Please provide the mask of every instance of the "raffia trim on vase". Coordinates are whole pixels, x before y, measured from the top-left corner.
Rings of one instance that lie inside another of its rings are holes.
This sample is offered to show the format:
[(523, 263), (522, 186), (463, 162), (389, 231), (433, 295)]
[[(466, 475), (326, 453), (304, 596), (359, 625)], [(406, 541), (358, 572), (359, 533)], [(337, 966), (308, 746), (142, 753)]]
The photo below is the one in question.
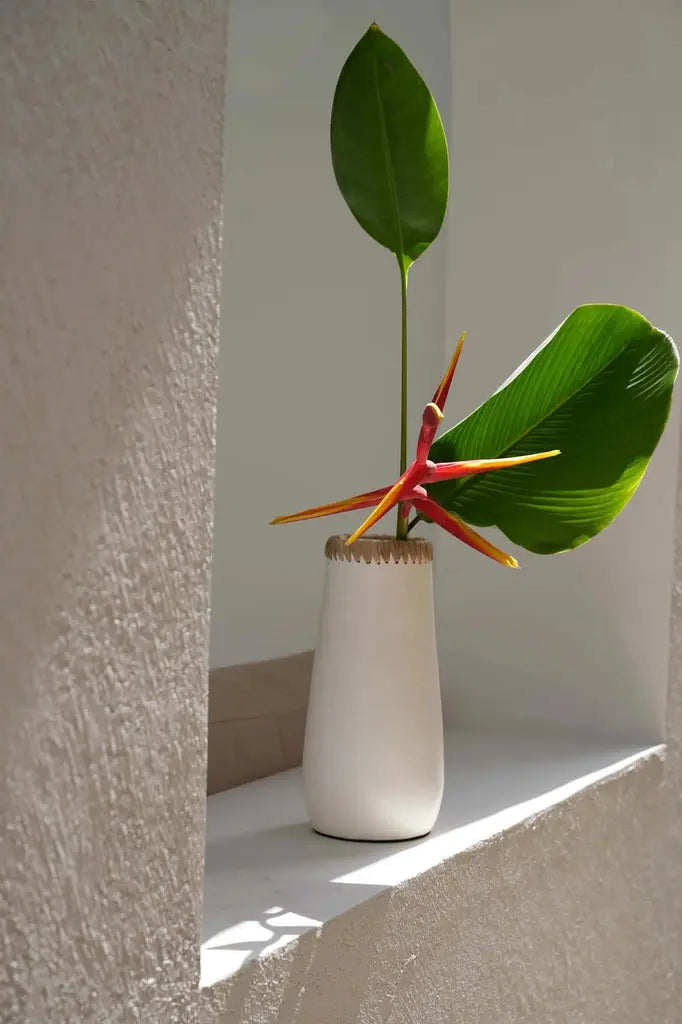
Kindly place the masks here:
[(377, 564), (395, 562), (422, 564), (433, 562), (433, 548), (430, 542), (422, 538), (398, 540), (390, 536), (373, 536), (360, 538), (348, 547), (345, 543), (349, 534), (329, 537), (325, 546), (325, 556), (330, 560), (351, 562), (351, 561)]

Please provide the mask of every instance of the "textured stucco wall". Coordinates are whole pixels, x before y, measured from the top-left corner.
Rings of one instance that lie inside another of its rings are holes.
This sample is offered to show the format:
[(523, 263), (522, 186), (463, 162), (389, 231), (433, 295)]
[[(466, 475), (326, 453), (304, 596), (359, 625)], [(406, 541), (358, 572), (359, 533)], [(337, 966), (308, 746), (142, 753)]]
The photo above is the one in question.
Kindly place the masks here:
[(0, 394), (2, 571), (0, 713), (1, 840), (0, 1020), (5, 1024), (118, 1024), (192, 1021), (196, 1005), (198, 921), (203, 842), (209, 560), (211, 523), (226, 11), (225, 0), (5, 0), (0, 6), (0, 90), (2, 109), (0, 196), (2, 289)]
[(536, 820), (463, 855), (392, 892), (381, 894), (300, 940), (297, 947), (243, 969), (228, 985), (207, 995), (204, 1020), (224, 1024), (642, 1024), (681, 1024), (682, 986), (680, 975), (680, 831), (674, 840), (665, 832), (679, 774), (679, 752), (672, 752), (665, 768), (655, 756), (641, 763), (638, 768), (584, 793)]

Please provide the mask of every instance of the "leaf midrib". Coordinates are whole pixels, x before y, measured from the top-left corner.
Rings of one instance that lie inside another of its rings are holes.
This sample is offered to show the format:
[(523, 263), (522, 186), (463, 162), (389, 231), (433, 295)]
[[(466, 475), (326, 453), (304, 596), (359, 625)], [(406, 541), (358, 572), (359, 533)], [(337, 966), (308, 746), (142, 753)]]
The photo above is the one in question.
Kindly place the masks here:
[(375, 52), (373, 56), (373, 74), (379, 117), (382, 147), (386, 175), (388, 180), (390, 201), (394, 222), (394, 226), (399, 242), (400, 252), (395, 254), (404, 265), (405, 255), (402, 231), (400, 221), (397, 188), (393, 169), (392, 158), (383, 102), (380, 89), (378, 59)]
[[(552, 416), (563, 406), (575, 398), (577, 394), (598, 376), (605, 371), (618, 359), (622, 356), (632, 343), (628, 343), (606, 363), (599, 369), (598, 373), (557, 404), (552, 410), (520, 434), (501, 451), (493, 455), (485, 456), (491, 458), (498, 458), (506, 456), (512, 448), (525, 438), (543, 422)], [(470, 486), (477, 482), (476, 475), (462, 480), (460, 484), (455, 484), (454, 493), (460, 495)], [(650, 334), (655, 330), (652, 325), (648, 325)], [(506, 386), (511, 386), (512, 381)]]

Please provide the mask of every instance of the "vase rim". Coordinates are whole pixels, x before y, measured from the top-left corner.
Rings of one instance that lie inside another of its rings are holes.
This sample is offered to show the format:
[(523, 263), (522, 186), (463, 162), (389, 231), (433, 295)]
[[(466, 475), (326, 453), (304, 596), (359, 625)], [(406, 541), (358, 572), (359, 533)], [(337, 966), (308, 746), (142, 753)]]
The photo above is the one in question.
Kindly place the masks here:
[(433, 547), (430, 541), (419, 537), (398, 540), (392, 535), (368, 535), (357, 540), (350, 546), (345, 545), (349, 534), (330, 536), (325, 545), (325, 555), (328, 560), (373, 564), (401, 563), (406, 564), (426, 564), (433, 561)]

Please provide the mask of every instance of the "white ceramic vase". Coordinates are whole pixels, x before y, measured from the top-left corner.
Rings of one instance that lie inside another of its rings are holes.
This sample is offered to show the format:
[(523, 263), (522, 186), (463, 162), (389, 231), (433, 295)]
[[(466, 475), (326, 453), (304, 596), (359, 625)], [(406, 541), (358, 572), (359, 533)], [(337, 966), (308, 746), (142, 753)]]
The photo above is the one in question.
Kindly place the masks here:
[(348, 549), (343, 536), (329, 538), (326, 547), (326, 580), (318, 643), (315, 654), (305, 736), (303, 770), (306, 804), (314, 830), (337, 838), (380, 841), (403, 840), (428, 834), (436, 821), (443, 793), (443, 726), (435, 634), (432, 571), (432, 548), (429, 542), (419, 539), (398, 542), (391, 538), (363, 538)]

